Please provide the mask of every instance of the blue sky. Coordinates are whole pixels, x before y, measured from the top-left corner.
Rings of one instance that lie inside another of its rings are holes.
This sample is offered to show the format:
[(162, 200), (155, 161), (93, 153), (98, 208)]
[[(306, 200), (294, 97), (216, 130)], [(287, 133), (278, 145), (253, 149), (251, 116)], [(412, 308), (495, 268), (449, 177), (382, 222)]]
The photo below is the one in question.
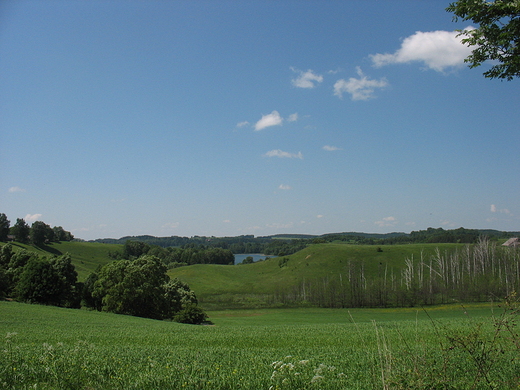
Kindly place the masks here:
[(519, 80), (508, 82), (484, 79), (482, 73), (489, 65), (470, 70), (462, 61), (468, 52), (452, 31), (471, 25), (453, 22), (445, 1), (76, 1), (20, 1), (0, 2), (0, 210), (14, 223), (18, 217), (62, 227), (83, 239), (145, 234), (171, 236), (305, 233), (312, 234), (352, 231), (381, 232), (422, 230), (430, 227), (520, 230), (520, 115)]

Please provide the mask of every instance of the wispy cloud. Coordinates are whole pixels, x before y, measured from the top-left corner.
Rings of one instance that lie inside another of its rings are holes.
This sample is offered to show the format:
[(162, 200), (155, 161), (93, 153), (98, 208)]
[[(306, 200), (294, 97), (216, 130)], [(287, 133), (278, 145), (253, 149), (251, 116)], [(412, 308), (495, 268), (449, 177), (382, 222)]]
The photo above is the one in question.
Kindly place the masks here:
[(249, 126), (247, 125), (251, 124), (247, 121), (244, 121), (237, 123), (236, 127), (240, 128), (245, 126)]
[(395, 217), (391, 216), (387, 217), (386, 217), (381, 220), (375, 222), (375, 224), (379, 226), (380, 227), (388, 227), (395, 226), (397, 223), (397, 221)]
[[(464, 59), (471, 53), (472, 49), (461, 43), (462, 37), (457, 37), (458, 31), (449, 31), (437, 30), (439, 31), (423, 32), (419, 31), (403, 40), (400, 48), (395, 53), (375, 54), (370, 56), (374, 66), (379, 67), (391, 64), (406, 63), (417, 61), (422, 62), (429, 68), (439, 72), (444, 72), (446, 68), (455, 67), (459, 67), (464, 65)], [(473, 29), (471, 26), (467, 29)]]
[(326, 145), (322, 147), (323, 150), (328, 151), (335, 151), (342, 150), (341, 148), (329, 145)]
[(288, 185), (280, 184), (278, 188), (281, 190), (291, 190), (292, 188), (292, 187)]
[(26, 190), (17, 186), (13, 186), (15, 187), (11, 187), (7, 190), (11, 193), (22, 192), (26, 192)]
[(279, 149), (275, 149), (277, 150), (272, 150), (267, 152), (264, 156), (269, 157), (290, 158), (294, 158), (303, 159), (303, 155), (301, 152), (295, 153), (286, 152)]
[(312, 70), (302, 71), (291, 66), (291, 70), (296, 73), (298, 73), (298, 77), (291, 80), (293, 86), (300, 88), (304, 88), (311, 89), (315, 87), (319, 83), (323, 82), (323, 76), (314, 73)]
[(349, 78), (349, 80), (339, 79), (334, 85), (334, 94), (340, 98), (342, 98), (345, 92), (350, 94), (352, 100), (367, 100), (373, 97), (374, 89), (377, 88), (383, 88), (389, 85), (385, 78), (378, 80), (371, 79), (364, 75), (360, 67), (356, 67), (359, 78)]
[(261, 119), (255, 124), (255, 131), (258, 131), (271, 126), (281, 125), (283, 121), (283, 119), (280, 115), (278, 111), (274, 110), (271, 114), (263, 115)]
[(503, 209), (498, 209), (495, 204), (492, 204), (490, 207), (490, 211), (494, 213), (497, 213), (510, 214), (510, 210), (505, 208)]
[(24, 218), (25, 221), (28, 222), (32, 222), (36, 221), (42, 217), (42, 214), (27, 214)]
[(298, 113), (296, 113), (289, 115), (289, 116), (287, 120), (289, 122), (293, 122), (297, 121), (299, 117), (298, 118)]

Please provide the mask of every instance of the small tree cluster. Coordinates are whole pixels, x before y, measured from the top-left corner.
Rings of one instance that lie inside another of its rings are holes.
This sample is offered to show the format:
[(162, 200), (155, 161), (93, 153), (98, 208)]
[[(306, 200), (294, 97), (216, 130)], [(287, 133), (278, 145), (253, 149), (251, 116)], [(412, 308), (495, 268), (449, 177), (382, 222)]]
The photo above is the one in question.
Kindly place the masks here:
[(157, 256), (144, 255), (134, 260), (116, 260), (104, 266), (89, 276), (85, 283), (83, 296), (85, 305), (96, 310), (156, 319), (172, 319), (180, 322), (201, 324), (207, 318), (204, 312), (197, 305), (197, 298), (188, 285), (176, 279), (170, 280), (166, 273), (167, 269), (163, 262)]
[(0, 241), (5, 242), (9, 240), (10, 236), (16, 241), (24, 243), (31, 243), (35, 245), (42, 245), (48, 242), (71, 241), (74, 237), (70, 232), (66, 231), (60, 226), (52, 227), (41, 221), (35, 221), (30, 227), (25, 220), (21, 218), (17, 218), (16, 222), (11, 228), (10, 222), (4, 213), (0, 213)]
[(77, 273), (71, 262), (71, 258), (69, 254), (51, 258), (41, 257), (34, 253), (24, 250), (15, 253), (10, 243), (0, 248), (0, 298), (9, 297), (25, 302), (76, 308), (80, 307), (80, 298), (81, 286), (77, 281)]

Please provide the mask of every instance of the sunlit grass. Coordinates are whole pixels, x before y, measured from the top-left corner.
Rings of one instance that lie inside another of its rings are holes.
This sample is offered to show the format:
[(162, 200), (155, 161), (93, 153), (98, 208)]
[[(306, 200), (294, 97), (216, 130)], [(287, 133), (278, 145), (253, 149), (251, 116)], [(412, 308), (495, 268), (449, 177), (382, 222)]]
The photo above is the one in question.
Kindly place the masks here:
[[(0, 302), (0, 388), (14, 389), (314, 389), (434, 388), (433, 384), (450, 383), (457, 389), (484, 388), (490, 387), (471, 387), (476, 374), (469, 356), (460, 349), (440, 348), (440, 336), (445, 331), (462, 332), (481, 322), (487, 331), (492, 330), (490, 305), (453, 306), (429, 309), (428, 313), (417, 309), (308, 309), (221, 311), (208, 313), (215, 326), (193, 326), (112, 314), (6, 302)], [(499, 357), (502, 363), (496, 366), (496, 388), (506, 388), (506, 376), (518, 375), (518, 359), (511, 350), (505, 349)], [(445, 370), (448, 363), (451, 371)]]

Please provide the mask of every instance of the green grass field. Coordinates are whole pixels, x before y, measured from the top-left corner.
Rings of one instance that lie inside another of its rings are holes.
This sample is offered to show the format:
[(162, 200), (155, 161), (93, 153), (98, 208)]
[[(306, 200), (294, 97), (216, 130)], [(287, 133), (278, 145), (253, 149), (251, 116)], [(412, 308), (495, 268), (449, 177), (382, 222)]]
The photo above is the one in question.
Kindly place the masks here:
[[(429, 308), (427, 313), (420, 309), (283, 309), (208, 312), (214, 326), (194, 326), (111, 314), (0, 301), (0, 334), (3, 338), (0, 353), (0, 387), (7, 389), (373, 389), (517, 389), (520, 372), (518, 348), (505, 337), (494, 339), (491, 305), (450, 306)], [(470, 346), (466, 348), (448, 340), (449, 335)], [(481, 368), (476, 362), (484, 362)]]

